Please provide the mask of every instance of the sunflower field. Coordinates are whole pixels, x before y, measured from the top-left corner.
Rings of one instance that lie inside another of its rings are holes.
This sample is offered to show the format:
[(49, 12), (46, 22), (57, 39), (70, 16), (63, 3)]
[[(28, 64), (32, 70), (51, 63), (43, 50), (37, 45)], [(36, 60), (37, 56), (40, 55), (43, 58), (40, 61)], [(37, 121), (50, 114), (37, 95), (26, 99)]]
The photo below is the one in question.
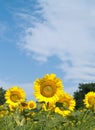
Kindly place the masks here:
[(16, 86), (13, 86), (7, 90), (4, 96), (5, 96), (5, 100), (6, 100), (4, 104), (0, 106), (0, 130), (81, 130), (95, 130), (95, 92), (91, 91), (86, 94), (84, 99), (83, 100), (85, 107), (77, 110), (75, 109), (76, 103), (75, 99), (71, 95), (64, 91), (64, 87), (60, 78), (57, 78), (55, 74), (46, 74), (45, 76), (41, 78), (37, 78), (34, 82), (34, 87), (33, 85), (34, 91), (34, 95), (36, 99), (36, 101), (32, 100), (27, 101), (26, 98), (26, 94), (24, 90), (20, 87)]

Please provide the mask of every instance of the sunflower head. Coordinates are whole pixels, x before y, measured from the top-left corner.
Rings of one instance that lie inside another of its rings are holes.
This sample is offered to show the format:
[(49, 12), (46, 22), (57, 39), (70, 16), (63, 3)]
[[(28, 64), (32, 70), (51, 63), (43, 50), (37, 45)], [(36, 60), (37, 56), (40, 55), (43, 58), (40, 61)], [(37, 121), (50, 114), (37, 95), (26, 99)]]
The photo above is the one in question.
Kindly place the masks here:
[(0, 111), (0, 117), (4, 117), (7, 113), (8, 115), (8, 111), (4, 110)]
[(30, 101), (28, 101), (28, 109), (35, 109), (36, 107), (36, 103), (32, 100)]
[(55, 74), (47, 74), (42, 78), (37, 79), (34, 83), (34, 94), (37, 100), (38, 98), (39, 101), (43, 101), (47, 103), (50, 102), (56, 102), (59, 98), (63, 91), (63, 87), (62, 82), (59, 78), (57, 78)]
[(0, 105), (0, 118), (4, 117), (7, 113), (8, 115), (8, 111), (9, 110), (5, 109), (4, 105)]
[(70, 110), (62, 110), (58, 107), (56, 107), (55, 110), (55, 112), (63, 116), (64, 117), (70, 115), (71, 111), (70, 113)]
[(60, 103), (62, 103), (63, 107), (63, 108), (68, 109), (71, 111), (73, 111), (75, 107), (76, 103), (72, 96), (66, 93), (63, 93), (63, 94), (58, 101)]
[(17, 86), (13, 86), (13, 87), (8, 89), (5, 94), (6, 103), (7, 103), (13, 106), (16, 106), (21, 102), (25, 101), (25, 97), (26, 97), (25, 93), (23, 89)]
[(24, 109), (28, 109), (28, 104), (25, 100), (24, 102), (21, 102), (20, 105), (20, 110), (23, 111)]
[(95, 92), (88, 92), (85, 96), (85, 97), (83, 101), (87, 109), (88, 108), (95, 107)]
[(71, 112), (72, 111), (74, 110), (76, 102), (75, 104), (75, 101), (72, 96), (66, 93), (63, 93), (63, 94), (60, 98), (56, 104), (55, 112), (56, 112), (62, 115), (63, 116), (69, 115)]
[(18, 106), (16, 105), (10, 104), (8, 105), (10, 110), (11, 111), (15, 111), (16, 110)]

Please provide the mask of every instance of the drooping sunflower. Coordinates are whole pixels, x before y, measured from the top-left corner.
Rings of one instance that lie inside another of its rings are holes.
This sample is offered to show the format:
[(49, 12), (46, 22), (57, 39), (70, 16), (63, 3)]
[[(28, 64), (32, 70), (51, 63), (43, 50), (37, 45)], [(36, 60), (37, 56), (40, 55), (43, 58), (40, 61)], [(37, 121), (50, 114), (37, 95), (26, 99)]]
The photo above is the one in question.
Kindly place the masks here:
[(57, 103), (59, 105), (55, 108), (55, 112), (56, 112), (62, 115), (63, 116), (69, 115), (71, 112), (72, 111), (74, 110), (76, 103), (72, 96), (66, 93), (63, 93), (63, 94), (60, 98)]
[(85, 96), (84, 100), (83, 101), (87, 109), (88, 108), (95, 107), (95, 92), (91, 91), (92, 92), (88, 92)]
[(31, 101), (28, 101), (28, 108), (29, 110), (34, 109), (36, 108), (36, 104), (33, 100), (29, 100)]
[(6, 91), (5, 95), (6, 103), (13, 106), (16, 106), (21, 102), (25, 101), (26, 95), (23, 89), (17, 86), (14, 86), (10, 88)]
[(46, 103), (50, 102), (54, 102), (53, 103), (59, 100), (60, 95), (63, 93), (63, 88), (62, 81), (58, 78), (57, 78), (55, 74), (47, 74), (42, 78), (36, 79), (36, 81), (34, 83), (34, 96), (35, 96), (37, 100), (46, 102)]
[(64, 117), (70, 115), (71, 111), (70, 113), (70, 110), (62, 110), (58, 107), (56, 107), (55, 110), (55, 112), (63, 116)]

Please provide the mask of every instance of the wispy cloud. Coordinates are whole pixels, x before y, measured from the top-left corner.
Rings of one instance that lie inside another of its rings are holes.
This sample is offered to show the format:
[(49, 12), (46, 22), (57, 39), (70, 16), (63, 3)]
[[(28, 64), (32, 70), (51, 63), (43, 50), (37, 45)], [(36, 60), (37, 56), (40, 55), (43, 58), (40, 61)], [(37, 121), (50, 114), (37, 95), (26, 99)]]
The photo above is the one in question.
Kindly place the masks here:
[(8, 26), (4, 23), (0, 22), (0, 41), (5, 40), (6, 40), (6, 36), (5, 35), (8, 29)]
[(91, 2), (84, 0), (71, 0), (49, 0), (47, 1), (43, 0), (39, 0), (39, 4), (42, 8), (43, 9), (38, 12), (43, 16), (43, 21), (40, 20), (40, 16), (38, 17), (34, 17), (38, 20), (32, 20), (33, 16), (29, 13), (30, 14), (23, 14), (28, 18), (29, 16), (29, 20), (31, 17), (31, 26), (25, 28), (25, 32), (21, 38), (19, 45), (22, 48), (28, 53), (31, 54), (32, 58), (41, 62), (43, 62), (47, 61), (48, 57), (55, 56), (56, 56), (61, 60), (61, 64), (59, 66), (63, 71), (65, 74), (64, 79), (68, 80), (89, 81), (95, 81), (95, 29), (95, 3), (94, 5), (92, 0)]

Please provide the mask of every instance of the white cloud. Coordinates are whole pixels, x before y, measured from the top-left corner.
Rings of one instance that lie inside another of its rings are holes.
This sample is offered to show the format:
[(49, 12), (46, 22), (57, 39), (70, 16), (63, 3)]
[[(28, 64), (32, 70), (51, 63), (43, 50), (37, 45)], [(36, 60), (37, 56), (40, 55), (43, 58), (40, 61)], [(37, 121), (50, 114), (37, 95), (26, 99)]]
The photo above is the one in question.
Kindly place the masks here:
[[(95, 6), (91, 3), (88, 2), (90, 1), (82, 0), (59, 0), (47, 0), (49, 1), (43, 0), (39, 0), (40, 6), (44, 7), (43, 8), (42, 12), (38, 12), (43, 14), (45, 21), (41, 22), (40, 20), (34, 23), (35, 27), (30, 26), (30, 27), (25, 28), (25, 33), (21, 39), (19, 46), (24, 49), (27, 53), (31, 54), (32, 58), (41, 62), (47, 61), (47, 58), (54, 55), (58, 57), (62, 62), (59, 66), (65, 73), (65, 77), (63, 77), (67, 80), (72, 79), (72, 80), (89, 81), (95, 81), (94, 76), (95, 78), (95, 42), (94, 44), (95, 38)], [(30, 15), (29, 19), (32, 18), (32, 17), (29, 12), (28, 16)], [(32, 25), (34, 21), (32, 19), (31, 21), (31, 25)], [(38, 19), (40, 19), (39, 16)]]

